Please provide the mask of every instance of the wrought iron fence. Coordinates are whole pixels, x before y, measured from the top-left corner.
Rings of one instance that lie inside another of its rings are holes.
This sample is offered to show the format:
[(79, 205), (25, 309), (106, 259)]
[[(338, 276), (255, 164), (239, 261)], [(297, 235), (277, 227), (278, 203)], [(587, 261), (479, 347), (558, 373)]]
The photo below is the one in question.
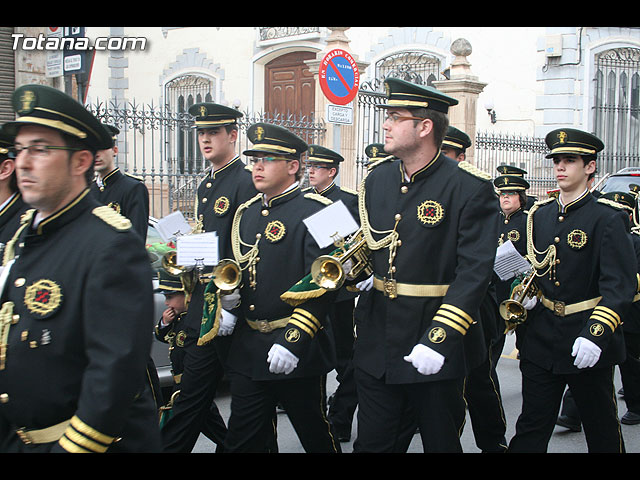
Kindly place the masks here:
[[(117, 141), (118, 153), (116, 157), (117, 166), (125, 172), (142, 178), (149, 190), (151, 215), (160, 218), (176, 210), (181, 210), (187, 219), (193, 219), (195, 198), (197, 187), (206, 173), (209, 166), (199, 152), (193, 116), (184, 112), (176, 112), (165, 106), (156, 106), (152, 103), (143, 105), (132, 102), (98, 101), (86, 107), (102, 122), (116, 126), (120, 131)], [(279, 115), (245, 112), (239, 123), (239, 136), (236, 153), (241, 154), (251, 146), (246, 134), (249, 126), (254, 123), (263, 122), (278, 124), (296, 133), (308, 143), (321, 143), (327, 130), (323, 121), (316, 122), (313, 118), (290, 115)]]

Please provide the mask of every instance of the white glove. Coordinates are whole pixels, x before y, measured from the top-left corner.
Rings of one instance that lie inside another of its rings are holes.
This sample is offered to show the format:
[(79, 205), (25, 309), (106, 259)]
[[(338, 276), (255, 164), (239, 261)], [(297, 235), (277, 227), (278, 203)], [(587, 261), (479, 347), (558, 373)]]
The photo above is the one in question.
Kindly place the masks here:
[(220, 295), (220, 301), (223, 309), (230, 310), (237, 307), (240, 302), (240, 294), (239, 289), (235, 289), (233, 292), (224, 295)]
[(286, 348), (279, 344), (274, 344), (268, 352), (267, 361), (269, 364), (269, 371), (276, 374), (283, 373), (286, 375), (291, 373), (297, 366), (299, 359)]
[(581, 369), (581, 368), (592, 367), (596, 364), (599, 359), (602, 350), (593, 342), (583, 337), (577, 337), (573, 345), (572, 351), (571, 355), (575, 357), (574, 365)]
[(527, 311), (531, 310), (536, 306), (537, 302), (537, 296), (532, 296), (534, 297), (526, 297), (524, 301), (523, 306)]
[(231, 313), (223, 309), (221, 312), (220, 324), (218, 332), (218, 336), (225, 336), (229, 335), (233, 332), (237, 319), (237, 317)]
[(416, 344), (409, 355), (404, 357), (404, 360), (412, 364), (418, 371), (420, 373), (424, 375), (431, 375), (439, 372), (443, 365), (445, 358), (444, 356), (423, 344)]
[(356, 286), (360, 291), (368, 291), (372, 288), (373, 284), (373, 276), (370, 276), (370, 277), (363, 281), (357, 283)]
[(351, 271), (353, 267), (353, 263), (352, 259), (348, 259), (347, 261), (343, 263), (343, 269), (345, 276), (349, 274)]

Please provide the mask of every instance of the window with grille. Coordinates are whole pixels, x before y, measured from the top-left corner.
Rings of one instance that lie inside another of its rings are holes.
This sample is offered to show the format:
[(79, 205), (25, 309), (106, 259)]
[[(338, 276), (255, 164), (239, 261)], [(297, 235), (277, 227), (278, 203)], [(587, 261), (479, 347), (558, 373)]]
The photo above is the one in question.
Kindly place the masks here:
[[(199, 102), (213, 102), (216, 89), (215, 79), (194, 74), (186, 74), (172, 80), (165, 85), (166, 106), (168, 110), (175, 113), (177, 117), (187, 119), (189, 107)], [(192, 124), (188, 121), (179, 121), (176, 128), (167, 135), (169, 146), (168, 153), (170, 165), (173, 172), (180, 173), (201, 173), (207, 166), (204, 162), (198, 146), (196, 129), (189, 128)]]
[(613, 173), (622, 168), (629, 166), (637, 166), (640, 155), (639, 141), (640, 133), (640, 49), (627, 47), (611, 49), (595, 55), (595, 67), (594, 132), (605, 144), (605, 151), (601, 154), (602, 160), (599, 169), (600, 173)]
[(432, 86), (433, 82), (439, 80), (440, 64), (440, 60), (436, 57), (428, 53), (419, 51), (405, 51), (384, 57), (375, 63), (375, 78), (380, 80), (390, 77), (398, 78), (421, 85), (428, 85)]

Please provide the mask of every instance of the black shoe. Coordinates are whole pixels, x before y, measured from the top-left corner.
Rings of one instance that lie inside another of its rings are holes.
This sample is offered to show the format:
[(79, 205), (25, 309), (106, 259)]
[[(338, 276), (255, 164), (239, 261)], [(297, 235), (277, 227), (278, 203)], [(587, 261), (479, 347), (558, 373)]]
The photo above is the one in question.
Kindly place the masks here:
[(621, 423), (628, 425), (633, 425), (640, 424), (640, 414), (635, 413), (630, 411), (627, 411), (621, 419)]
[(560, 415), (557, 419), (556, 424), (566, 428), (573, 432), (581, 432), (582, 428), (581, 426), (581, 422), (577, 421), (577, 420), (564, 415)]

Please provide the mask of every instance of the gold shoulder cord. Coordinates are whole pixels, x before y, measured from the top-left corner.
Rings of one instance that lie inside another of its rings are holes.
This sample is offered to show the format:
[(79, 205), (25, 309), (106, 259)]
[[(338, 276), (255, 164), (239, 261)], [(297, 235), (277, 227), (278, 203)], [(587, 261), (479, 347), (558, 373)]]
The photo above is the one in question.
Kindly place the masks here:
[[(389, 269), (388, 273), (392, 280), (394, 271), (393, 262), (395, 258), (399, 235), (396, 230), (400, 217), (396, 216), (396, 221), (393, 229), (385, 231), (378, 231), (373, 228), (369, 222), (368, 214), (366, 209), (365, 200), (365, 177), (361, 182), (358, 192), (358, 206), (362, 229), (367, 245), (371, 251), (377, 250), (388, 247), (389, 249)], [(378, 241), (374, 239), (371, 232), (382, 235), (388, 234)]]
[[(260, 233), (256, 233), (256, 241), (253, 245), (245, 242), (240, 238), (239, 229), (241, 218), (245, 210), (252, 204), (261, 199), (263, 194), (259, 193), (251, 199), (239, 206), (233, 218), (231, 233), (231, 238), (232, 248), (235, 259), (241, 267), (241, 271), (249, 268), (250, 280), (250, 286), (255, 290), (257, 284), (255, 263), (259, 253), (258, 245), (261, 237)], [(241, 252), (241, 245), (249, 247), (249, 251), (244, 256)], [(241, 266), (246, 263), (244, 267)]]
[[(527, 224), (526, 228), (527, 234), (527, 258), (531, 263), (535, 270), (535, 275), (541, 277), (549, 273), (550, 280), (555, 279), (556, 251), (556, 246), (552, 244), (547, 247), (544, 251), (540, 252), (536, 250), (533, 241), (533, 215), (538, 208), (543, 204), (548, 202), (535, 203), (530, 210), (527, 217)], [(539, 262), (536, 255), (545, 255), (542, 261)], [(546, 269), (543, 273), (538, 273), (539, 270)]]

